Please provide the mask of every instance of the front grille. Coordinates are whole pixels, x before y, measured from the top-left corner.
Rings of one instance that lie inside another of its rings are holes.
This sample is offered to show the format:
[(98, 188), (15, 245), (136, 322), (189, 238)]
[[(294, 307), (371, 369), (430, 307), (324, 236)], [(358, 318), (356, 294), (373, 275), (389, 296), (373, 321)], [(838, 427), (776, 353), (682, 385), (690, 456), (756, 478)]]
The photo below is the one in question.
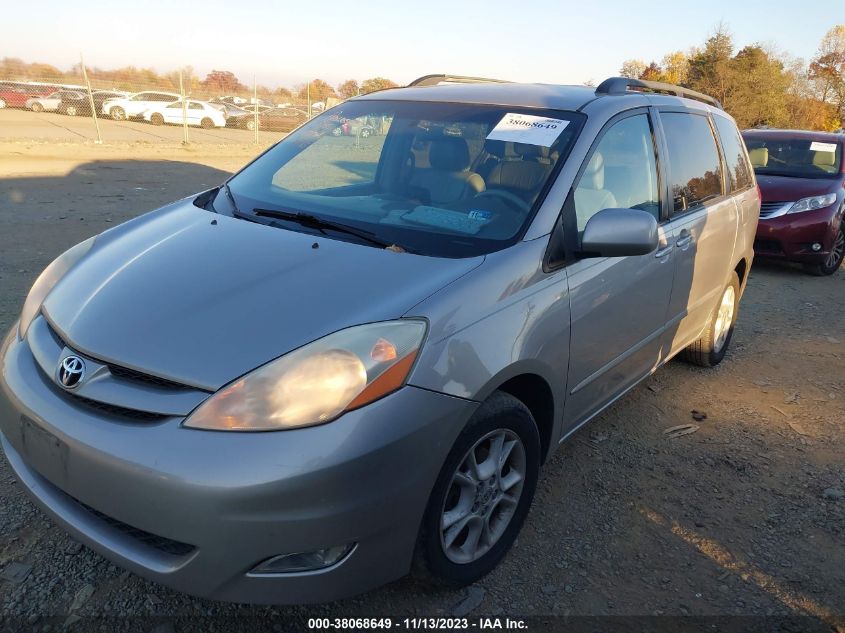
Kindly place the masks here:
[(176, 556), (186, 556), (197, 549), (192, 545), (181, 542), (147, 532), (122, 522), (95, 509), (68, 495), (67, 496), (86, 511), (113, 528), (141, 543), (164, 553)]
[(111, 374), (118, 377), (138, 382), (142, 382), (153, 385), (157, 387), (172, 390), (185, 390), (190, 388), (178, 383), (152, 375), (144, 373), (121, 366), (107, 363), (106, 364)]
[(165, 419), (171, 416), (163, 414), (145, 411), (114, 405), (99, 401), (90, 399), (68, 391), (63, 390), (61, 393), (70, 397), (77, 402), (88, 407), (107, 414), (111, 416), (117, 416), (142, 421), (157, 421)]
[(777, 211), (785, 205), (789, 203), (785, 202), (763, 202), (761, 204), (760, 213), (759, 217), (764, 219), (768, 217)]

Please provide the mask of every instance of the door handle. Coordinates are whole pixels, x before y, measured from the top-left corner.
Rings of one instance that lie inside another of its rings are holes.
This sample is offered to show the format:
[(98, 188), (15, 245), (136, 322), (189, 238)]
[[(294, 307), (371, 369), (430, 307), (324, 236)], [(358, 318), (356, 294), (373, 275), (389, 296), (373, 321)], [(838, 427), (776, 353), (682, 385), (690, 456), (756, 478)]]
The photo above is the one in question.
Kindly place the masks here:
[(686, 248), (694, 240), (691, 234), (688, 230), (684, 229), (681, 233), (679, 238), (676, 242), (676, 246), (679, 248)]
[(656, 251), (654, 256), (658, 259), (661, 259), (665, 257), (670, 254), (673, 248), (670, 244), (669, 246), (664, 246)]

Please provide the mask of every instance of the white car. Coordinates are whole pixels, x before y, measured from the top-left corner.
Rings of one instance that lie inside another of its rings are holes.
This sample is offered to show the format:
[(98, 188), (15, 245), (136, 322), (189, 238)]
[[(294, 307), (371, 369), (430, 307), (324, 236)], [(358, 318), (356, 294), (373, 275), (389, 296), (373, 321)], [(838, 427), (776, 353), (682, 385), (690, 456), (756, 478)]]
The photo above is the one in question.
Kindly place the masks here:
[(165, 123), (182, 124), (186, 116), (188, 125), (200, 126), (204, 128), (225, 127), (227, 118), (223, 112), (212, 104), (206, 102), (191, 100), (187, 101), (187, 107), (183, 108), (182, 100), (168, 104), (157, 104), (143, 113), (143, 119), (155, 125), (161, 125)]
[(124, 98), (110, 99), (103, 102), (102, 109), (102, 114), (116, 120), (124, 120), (135, 117), (140, 117), (148, 110), (153, 107), (169, 103), (180, 98), (179, 94), (160, 92), (147, 91), (138, 93), (130, 97)]
[(61, 91), (57, 91), (48, 95), (40, 97), (33, 97), (26, 100), (25, 108), (35, 112), (53, 112), (57, 111), (61, 103)]

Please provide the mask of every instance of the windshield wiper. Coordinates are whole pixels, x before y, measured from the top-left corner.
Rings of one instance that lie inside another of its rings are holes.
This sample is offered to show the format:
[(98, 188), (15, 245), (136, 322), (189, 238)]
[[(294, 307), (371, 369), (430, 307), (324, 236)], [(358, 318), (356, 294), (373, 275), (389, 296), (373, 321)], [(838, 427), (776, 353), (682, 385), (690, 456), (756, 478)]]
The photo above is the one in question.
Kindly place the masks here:
[[(345, 224), (332, 221), (309, 213), (283, 211), (285, 210), (254, 208), (253, 212), (254, 216), (291, 221), (310, 228), (332, 230), (354, 236), (371, 244), (386, 248), (399, 246), (392, 242), (384, 240), (365, 230), (356, 228)], [(398, 247), (409, 252), (405, 247)], [(239, 214), (242, 218), (244, 214)]]

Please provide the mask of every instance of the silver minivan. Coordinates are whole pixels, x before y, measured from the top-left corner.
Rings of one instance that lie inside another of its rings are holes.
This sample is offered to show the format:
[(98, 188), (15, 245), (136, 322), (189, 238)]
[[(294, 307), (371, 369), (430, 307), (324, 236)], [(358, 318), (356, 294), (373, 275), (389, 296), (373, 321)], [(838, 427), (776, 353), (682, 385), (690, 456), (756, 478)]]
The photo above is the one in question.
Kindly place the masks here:
[[(506, 556), (530, 508), (541, 465), (564, 440), (676, 354), (707, 367), (725, 357), (750, 267), (760, 202), (752, 169), (734, 122), (712, 98), (674, 86), (613, 77), (595, 88), (459, 80), (431, 75), (410, 86), (353, 98), (303, 125), (220, 186), (131, 220), (69, 249), (40, 274), (0, 352), (0, 437), (8, 461), (36, 503), (76, 538), (128, 570), (191, 594), (230, 601), (292, 603), (330, 600), (367, 590), (416, 570), (450, 586), (475, 582)], [(370, 135), (336, 133), (347, 120), (366, 121)]]

